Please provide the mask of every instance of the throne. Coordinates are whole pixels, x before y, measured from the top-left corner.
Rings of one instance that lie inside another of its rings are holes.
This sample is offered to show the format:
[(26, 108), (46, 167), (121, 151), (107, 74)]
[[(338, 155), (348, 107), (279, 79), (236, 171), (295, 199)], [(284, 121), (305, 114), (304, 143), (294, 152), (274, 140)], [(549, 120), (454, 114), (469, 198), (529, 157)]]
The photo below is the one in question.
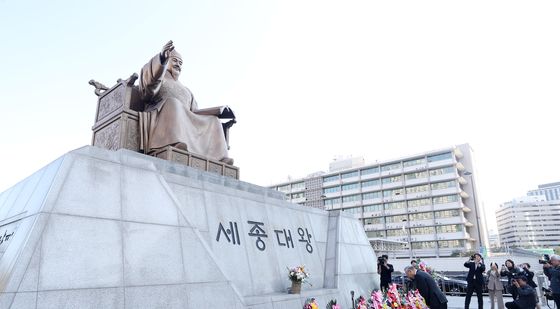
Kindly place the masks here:
[[(95, 87), (95, 94), (99, 97), (93, 130), (92, 145), (111, 150), (126, 149), (143, 153), (140, 149), (141, 141), (139, 113), (145, 110), (146, 104), (141, 98), (139, 88), (135, 83), (139, 76), (135, 73), (125, 80), (119, 79), (115, 85), (109, 88), (93, 80), (88, 82)], [(232, 178), (239, 179), (239, 168), (222, 162), (208, 159), (203, 156), (170, 146), (164, 147), (144, 154), (180, 163), (202, 170), (215, 173)], [(224, 134), (229, 150), (229, 129), (237, 122), (232, 114), (221, 116)]]

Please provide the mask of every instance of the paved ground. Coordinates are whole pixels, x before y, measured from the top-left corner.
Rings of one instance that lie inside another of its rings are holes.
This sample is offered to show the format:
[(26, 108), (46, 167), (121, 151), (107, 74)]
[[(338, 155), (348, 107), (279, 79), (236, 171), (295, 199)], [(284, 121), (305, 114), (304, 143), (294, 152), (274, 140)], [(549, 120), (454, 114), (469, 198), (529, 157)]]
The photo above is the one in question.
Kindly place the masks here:
[[(448, 309), (463, 309), (464, 307), (465, 296), (447, 296), (448, 301)], [(471, 299), (470, 308), (475, 309), (477, 309), (477, 299), (475, 294)], [(490, 306), (489, 297), (485, 296), (484, 299), (484, 308), (486, 309), (486, 308), (490, 309)], [(511, 297), (504, 297), (504, 302), (508, 302), (511, 301)]]

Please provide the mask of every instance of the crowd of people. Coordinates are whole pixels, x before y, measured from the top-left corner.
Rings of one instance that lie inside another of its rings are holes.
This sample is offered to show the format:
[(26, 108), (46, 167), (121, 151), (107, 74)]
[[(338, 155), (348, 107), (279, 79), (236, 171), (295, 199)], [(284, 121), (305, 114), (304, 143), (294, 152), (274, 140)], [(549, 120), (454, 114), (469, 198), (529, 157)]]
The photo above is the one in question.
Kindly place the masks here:
[[(530, 263), (524, 263), (516, 266), (513, 260), (509, 259), (500, 267), (495, 263), (491, 263), (488, 270), (482, 256), (476, 252), (463, 266), (468, 269), (465, 303), (465, 309), (469, 309), (472, 296), (475, 292), (479, 309), (483, 309), (483, 288), (485, 284), (488, 292), (492, 309), (496, 308), (501, 309), (531, 309), (540, 308), (537, 290), (537, 285), (534, 280), (535, 273), (532, 271)], [(410, 288), (417, 289), (424, 298), (431, 309), (446, 309), (448, 300), (432, 275), (420, 270), (416, 260), (412, 260), (410, 265), (404, 269)], [(560, 309), (560, 256), (554, 255), (542, 261), (544, 273), (550, 282), (547, 298), (553, 300), (557, 309)], [(387, 289), (392, 280), (393, 265), (389, 264), (387, 255), (383, 255), (378, 260), (378, 273), (380, 274), (381, 288)], [(504, 303), (503, 294), (504, 288), (512, 295), (512, 301)], [(505, 288), (502, 283), (502, 278), (507, 278), (508, 283)]]

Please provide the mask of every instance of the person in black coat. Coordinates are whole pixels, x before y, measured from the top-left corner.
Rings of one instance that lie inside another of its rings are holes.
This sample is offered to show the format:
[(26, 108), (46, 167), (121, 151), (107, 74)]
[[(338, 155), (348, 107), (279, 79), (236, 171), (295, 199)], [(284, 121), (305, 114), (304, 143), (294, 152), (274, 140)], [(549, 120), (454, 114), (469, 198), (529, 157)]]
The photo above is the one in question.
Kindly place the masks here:
[(537, 303), (536, 300), (536, 293), (535, 289), (527, 284), (528, 279), (522, 275), (517, 275), (512, 281), (514, 288), (517, 290), (518, 298), (512, 302), (508, 302), (505, 304), (506, 308), (511, 309), (535, 309)]
[(447, 309), (447, 303), (448, 301), (446, 297), (430, 274), (419, 270), (412, 266), (405, 267), (405, 272), (408, 278), (412, 280), (413, 287), (416, 288), (425, 300), (430, 309)]
[(379, 258), (378, 263), (378, 272), (380, 275), (380, 285), (382, 290), (388, 290), (389, 286), (392, 281), (392, 272), (394, 272), (394, 270), (393, 265), (389, 264), (388, 261), (388, 257), (387, 255), (383, 255)]
[(508, 259), (502, 266), (502, 268), (500, 274), (503, 277), (507, 277), (508, 279), (508, 289), (511, 294), (513, 299), (517, 299), (518, 293), (517, 295), (517, 290), (518, 290), (513, 284), (512, 280), (520, 271), (521, 270), (515, 267), (515, 263), (510, 259)]
[(467, 291), (465, 301), (465, 309), (469, 308), (472, 295), (474, 291), (476, 291), (478, 302), (478, 309), (483, 309), (483, 298), (482, 291), (484, 283), (484, 279), (483, 274), (485, 270), (485, 266), (482, 257), (479, 253), (475, 253), (477, 254), (472, 255), (470, 260), (464, 263), (464, 267), (469, 268), (469, 271), (467, 277)]

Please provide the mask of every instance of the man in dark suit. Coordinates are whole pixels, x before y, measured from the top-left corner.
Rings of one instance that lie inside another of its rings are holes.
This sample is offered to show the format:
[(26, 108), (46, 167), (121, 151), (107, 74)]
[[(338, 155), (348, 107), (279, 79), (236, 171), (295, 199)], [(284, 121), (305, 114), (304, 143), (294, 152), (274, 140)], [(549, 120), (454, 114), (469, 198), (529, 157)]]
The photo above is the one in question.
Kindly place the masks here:
[(469, 309), (471, 298), (474, 291), (476, 291), (477, 295), (478, 303), (478, 309), (483, 309), (483, 299), (482, 290), (484, 282), (483, 274), (485, 270), (485, 266), (483, 262), (482, 257), (478, 252), (472, 256), (470, 260), (464, 263), (464, 267), (469, 268), (469, 271), (467, 277), (467, 292), (465, 300), (465, 309)]
[(408, 278), (412, 280), (413, 287), (416, 288), (425, 300), (427, 305), (432, 309), (447, 309), (447, 303), (448, 301), (446, 297), (439, 288), (436, 282), (431, 275), (425, 272), (418, 270), (414, 266), (409, 266), (405, 268), (405, 272)]
[(508, 302), (505, 304), (506, 308), (511, 309), (535, 309), (537, 303), (536, 292), (533, 287), (527, 284), (528, 279), (525, 276), (521, 275), (515, 278), (512, 282), (518, 293), (518, 298), (512, 302)]

